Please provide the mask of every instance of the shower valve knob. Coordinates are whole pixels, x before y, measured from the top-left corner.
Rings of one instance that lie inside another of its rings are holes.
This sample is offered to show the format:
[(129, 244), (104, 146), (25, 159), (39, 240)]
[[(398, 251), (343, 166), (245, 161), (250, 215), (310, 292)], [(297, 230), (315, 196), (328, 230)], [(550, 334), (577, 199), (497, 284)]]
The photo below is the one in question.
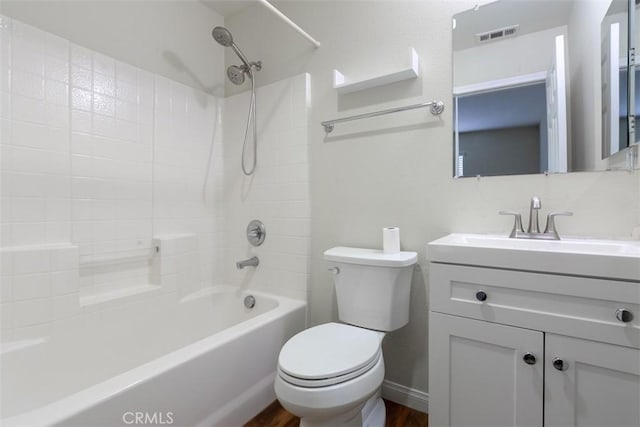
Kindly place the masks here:
[(264, 241), (266, 237), (266, 229), (263, 223), (259, 220), (252, 220), (247, 227), (246, 231), (246, 235), (247, 239), (251, 245), (256, 246), (261, 245)]

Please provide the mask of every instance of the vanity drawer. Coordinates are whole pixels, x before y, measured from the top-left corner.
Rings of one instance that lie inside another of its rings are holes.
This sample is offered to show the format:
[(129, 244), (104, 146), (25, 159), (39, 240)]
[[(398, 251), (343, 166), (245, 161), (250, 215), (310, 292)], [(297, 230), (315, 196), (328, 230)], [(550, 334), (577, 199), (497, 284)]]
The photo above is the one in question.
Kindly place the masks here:
[[(631, 282), (527, 272), (436, 263), (430, 263), (430, 311), (438, 312), (516, 326), (640, 348), (640, 282)], [(626, 309), (634, 318), (626, 323), (617, 319), (617, 310)]]

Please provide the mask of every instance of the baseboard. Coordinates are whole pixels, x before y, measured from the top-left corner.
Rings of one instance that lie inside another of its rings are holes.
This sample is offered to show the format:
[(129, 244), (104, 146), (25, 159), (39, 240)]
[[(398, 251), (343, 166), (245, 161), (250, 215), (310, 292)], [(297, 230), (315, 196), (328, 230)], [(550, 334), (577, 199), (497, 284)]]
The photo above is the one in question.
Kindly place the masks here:
[(410, 388), (387, 380), (384, 380), (382, 387), (382, 397), (392, 401), (422, 412), (428, 413), (428, 402), (429, 398), (428, 393)]

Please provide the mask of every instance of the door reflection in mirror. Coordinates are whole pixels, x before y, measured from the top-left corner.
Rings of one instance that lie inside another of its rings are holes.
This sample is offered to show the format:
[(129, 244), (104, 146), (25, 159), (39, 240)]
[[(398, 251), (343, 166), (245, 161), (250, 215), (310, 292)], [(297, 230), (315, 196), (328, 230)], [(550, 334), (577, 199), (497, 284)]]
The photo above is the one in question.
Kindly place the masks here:
[(458, 149), (457, 176), (464, 177), (520, 174), (524, 173), (535, 174), (547, 170), (548, 160), (546, 98), (545, 81), (538, 81), (530, 84), (497, 89), (476, 94), (456, 96), (455, 105), (457, 114), (456, 133)]
[(550, 172), (567, 172), (569, 168), (569, 130), (567, 104), (568, 76), (566, 56), (566, 38), (574, 1), (556, 1), (542, 2), (503, 0), (462, 12), (454, 17), (453, 44), (454, 76), (454, 176), (461, 177), (541, 173)]

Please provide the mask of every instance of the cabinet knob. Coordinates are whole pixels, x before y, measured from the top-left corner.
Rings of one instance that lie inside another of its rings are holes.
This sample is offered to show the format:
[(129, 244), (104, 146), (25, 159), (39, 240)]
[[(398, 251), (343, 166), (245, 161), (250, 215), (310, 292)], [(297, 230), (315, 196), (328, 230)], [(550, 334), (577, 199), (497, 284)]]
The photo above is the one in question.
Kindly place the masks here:
[(567, 370), (569, 366), (567, 362), (560, 358), (556, 357), (552, 360), (553, 367), (559, 371), (563, 371)]
[(483, 302), (487, 299), (487, 294), (482, 290), (478, 291), (477, 291), (475, 295), (477, 300)]
[(618, 320), (625, 323), (630, 322), (633, 318), (633, 313), (628, 310), (620, 308), (616, 310), (616, 316), (617, 320)]
[(536, 357), (532, 353), (528, 352), (523, 355), (523, 360), (526, 364), (530, 365), (534, 365), (536, 362)]

